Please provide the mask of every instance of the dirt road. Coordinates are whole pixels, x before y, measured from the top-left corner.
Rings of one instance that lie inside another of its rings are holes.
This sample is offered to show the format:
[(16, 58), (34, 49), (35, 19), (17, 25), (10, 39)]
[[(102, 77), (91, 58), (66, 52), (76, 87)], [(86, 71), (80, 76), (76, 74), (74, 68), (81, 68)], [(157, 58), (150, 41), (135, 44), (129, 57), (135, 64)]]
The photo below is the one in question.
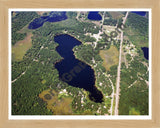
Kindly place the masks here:
[[(116, 94), (115, 107), (115, 111), (114, 111), (116, 116), (117, 115), (119, 114), (118, 109), (119, 101), (120, 87), (120, 80), (121, 66), (121, 55), (122, 57), (121, 53), (122, 55), (122, 50), (123, 36), (123, 32), (121, 29), (121, 40), (120, 44), (119, 59), (119, 63), (117, 73), (116, 89)], [(128, 16), (128, 12), (127, 12), (125, 17), (123, 21), (123, 23), (124, 25)]]

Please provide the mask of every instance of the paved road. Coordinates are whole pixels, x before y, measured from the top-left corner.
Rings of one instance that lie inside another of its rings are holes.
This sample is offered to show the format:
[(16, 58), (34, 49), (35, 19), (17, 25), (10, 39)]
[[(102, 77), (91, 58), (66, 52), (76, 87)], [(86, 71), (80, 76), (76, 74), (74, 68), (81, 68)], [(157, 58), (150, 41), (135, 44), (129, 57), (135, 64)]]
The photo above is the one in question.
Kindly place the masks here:
[[(116, 116), (117, 114), (118, 116), (118, 109), (119, 101), (120, 87), (120, 80), (121, 66), (121, 58), (122, 50), (123, 36), (123, 31), (121, 31), (121, 40), (120, 44), (119, 59), (119, 63), (117, 73), (116, 89), (116, 93), (115, 108), (115, 112), (114, 110)], [(125, 24), (128, 14), (128, 12), (127, 12), (125, 17), (123, 21), (123, 24)]]

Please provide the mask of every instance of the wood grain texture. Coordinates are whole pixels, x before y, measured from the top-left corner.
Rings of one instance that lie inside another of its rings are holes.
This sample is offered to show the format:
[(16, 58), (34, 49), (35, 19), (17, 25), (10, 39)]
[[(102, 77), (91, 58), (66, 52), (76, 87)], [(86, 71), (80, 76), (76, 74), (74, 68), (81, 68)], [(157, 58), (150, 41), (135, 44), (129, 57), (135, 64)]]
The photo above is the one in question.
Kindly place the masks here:
[[(158, 0), (113, 0), (56, 0), (15, 0), (17, 1), (9, 0), (0, 0), (0, 102), (0, 128), (58, 128), (108, 128), (106, 127), (113, 128), (129, 128), (127, 127), (134, 128), (160, 128), (160, 65), (160, 49), (159, 51), (160, 43), (160, 1)], [(75, 121), (69, 120), (12, 120), (8, 120), (8, 9), (10, 8), (151, 8), (152, 10), (152, 120), (73, 120)]]

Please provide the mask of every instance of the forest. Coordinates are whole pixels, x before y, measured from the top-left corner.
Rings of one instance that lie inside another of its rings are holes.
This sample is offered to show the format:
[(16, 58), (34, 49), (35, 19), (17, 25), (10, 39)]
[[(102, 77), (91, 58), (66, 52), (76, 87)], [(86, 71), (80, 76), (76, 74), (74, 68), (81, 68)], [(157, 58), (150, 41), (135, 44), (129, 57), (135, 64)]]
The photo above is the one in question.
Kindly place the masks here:
[(38, 14), (35, 12), (26, 12), (28, 13), (24, 12), (19, 12), (14, 16), (12, 16), (12, 45), (14, 45), (17, 41), (22, 40), (23, 40), (26, 35), (26, 33), (22, 33), (18, 32), (20, 30), (32, 20), (33, 18), (38, 17)]
[(148, 18), (145, 18), (134, 13), (130, 13), (127, 20), (128, 25), (132, 27), (133, 29), (137, 30), (138, 34), (142, 35), (145, 36), (143, 35), (148, 35), (148, 29), (149, 31), (148, 27), (149, 25)]
[[(81, 22), (77, 21), (75, 17), (75, 13), (68, 12), (66, 16), (70, 17), (66, 20), (59, 22), (51, 23), (47, 22), (41, 27), (32, 31), (33, 35), (32, 40), (32, 47), (28, 50), (24, 56), (22, 61), (16, 62), (18, 61), (12, 61), (12, 81), (15, 80), (12, 84), (12, 115), (49, 115), (58, 113), (61, 114), (65, 114), (65, 112), (59, 113), (59, 112), (63, 110), (59, 110), (55, 111), (54, 106), (48, 102), (44, 102), (43, 96), (42, 95), (45, 90), (52, 89), (57, 94), (59, 94), (57, 99), (52, 103), (56, 104), (60, 103), (58, 101), (67, 101), (67, 98), (71, 99), (72, 115), (79, 115), (83, 114), (92, 115), (102, 115), (108, 113), (108, 109), (110, 108), (110, 99), (106, 100), (101, 103), (95, 103), (89, 99), (89, 93), (82, 89), (70, 86), (64, 82), (59, 79), (59, 75), (57, 70), (54, 66), (56, 62), (61, 60), (63, 58), (57, 53), (56, 48), (58, 45), (54, 40), (54, 36), (62, 33), (66, 33), (75, 37), (84, 43), (87, 42), (92, 42), (96, 40), (91, 37), (83, 35), (88, 32), (89, 33), (96, 34), (101, 29), (97, 27), (95, 28), (95, 24), (86, 22), (86, 23)], [(101, 65), (102, 61), (98, 54), (98, 51), (93, 49), (90, 45), (81, 45), (75, 50), (80, 52), (76, 55), (86, 63), (93, 64), (91, 60), (94, 58), (96, 62), (100, 62), (99, 63), (96, 68), (100, 70), (103, 73), (105, 70), (103, 66)], [(105, 80), (105, 76), (101, 75), (96, 82), (96, 86), (106, 94), (107, 96), (111, 94), (111, 89), (110, 85), (109, 80)], [(103, 88), (99, 86), (99, 81), (104, 80), (104, 84), (108, 85)], [(20, 26), (24, 26), (28, 23), (29, 25), (29, 20), (24, 23), (19, 22)], [(25, 15), (28, 20), (31, 15)], [(44, 97), (50, 97), (47, 91), (47, 93)], [(21, 14), (15, 17), (20, 19)], [(66, 91), (65, 93), (63, 92), (64, 88)], [(38, 17), (35, 14), (34, 18)], [(17, 29), (18, 32), (21, 28)], [(81, 57), (79, 55), (83, 53)], [(67, 104), (66, 102), (62, 104)], [(51, 105), (50, 107), (47, 105)]]
[(131, 42), (132, 40), (134, 44), (139, 47), (148, 47), (149, 37), (149, 19), (145, 17), (143, 17), (133, 13), (130, 13), (127, 19), (126, 26), (125, 31), (124, 29), (124, 34), (129, 37), (129, 39)]
[[(67, 12), (68, 19), (58, 22), (45, 22), (43, 26), (31, 31), (33, 35), (32, 38), (32, 46), (23, 57), (23, 61), (12, 61), (12, 115), (54, 115), (58, 114), (63, 115), (69, 114), (76, 115), (103, 115), (105, 114), (110, 115), (109, 110), (111, 106), (112, 94), (111, 80), (115, 89), (116, 89), (117, 67), (118, 65), (111, 66), (108, 72), (102, 65), (103, 61), (99, 54), (99, 50), (105, 50), (109, 49), (111, 45), (115, 45), (118, 50), (120, 46), (120, 40), (114, 40), (108, 43), (106, 38), (107, 38), (105, 33), (102, 34), (102, 38), (97, 43), (96, 47), (93, 46), (93, 42), (97, 40), (93, 37), (86, 35), (86, 33), (90, 33), (91, 35), (96, 34), (102, 29), (94, 23), (90, 22), (83, 22), (76, 19), (77, 13), (75, 12)], [(76, 58), (88, 64), (94, 69), (96, 81), (95, 82), (95, 87), (103, 93), (104, 98), (102, 103), (96, 103), (90, 100), (90, 93), (81, 88), (71, 86), (59, 79), (59, 74), (54, 64), (63, 59), (56, 50), (58, 43), (54, 42), (54, 36), (60, 34), (69, 34), (82, 42), (82, 44), (74, 47), (73, 51)], [(121, 78), (121, 92), (119, 106), (119, 115), (130, 115), (135, 114), (148, 115), (148, 88), (144, 80), (148, 80), (148, 76), (147, 67), (142, 64), (141, 61), (147, 63), (139, 46), (136, 46), (139, 56), (132, 59), (130, 54), (127, 54), (126, 59), (129, 64), (128, 69), (124, 63), (122, 63)], [(18, 41), (24, 39), (27, 33), (19, 33), (19, 31), (28, 26), (30, 22), (39, 17), (39, 15), (35, 12), (20, 12), (13, 16), (12, 17), (12, 47)], [(128, 32), (130, 28), (134, 32), (138, 32), (140, 38), (142, 38), (145, 33), (147, 40), (147, 27), (143, 26), (141, 31), (140, 29), (144, 21), (145, 25), (147, 21), (143, 19), (139, 22), (137, 22), (139, 17), (131, 14), (127, 21), (127, 26), (124, 32), (134, 44), (138, 39), (133, 40), (133, 36)], [(106, 12), (105, 15), (111, 19), (105, 19), (104, 24), (116, 26), (117, 21), (113, 19), (110, 13)], [(62, 105), (67, 106), (64, 111)], [(90, 44), (85, 42), (91, 42)], [(135, 86), (129, 86), (133, 84)], [(140, 32), (144, 33), (141, 35)], [(44, 13), (43, 15), (48, 15)]]
[(125, 64), (123, 63), (122, 62), (121, 80), (121, 92), (119, 106), (119, 114), (122, 115), (135, 115), (136, 112), (139, 115), (148, 115), (148, 97), (149, 93), (148, 91), (148, 87), (146, 84), (145, 80), (147, 80), (148, 73), (147, 72), (147, 67), (143, 65), (143, 64), (138, 61), (140, 60), (135, 58), (134, 61), (131, 62), (130, 65), (129, 69), (126, 70)]
[(132, 61), (132, 56), (129, 54), (125, 55), (128, 62), (128, 69), (124, 63), (122, 63), (121, 80), (121, 92), (119, 104), (119, 114), (124, 115), (148, 115), (149, 113), (149, 86), (151, 85), (148, 85), (147, 81), (149, 81), (149, 77), (148, 64), (149, 66), (148, 60), (145, 59), (143, 53), (141, 49), (142, 46), (148, 46), (148, 19), (144, 17), (137, 15), (133, 13), (130, 13), (128, 17), (127, 24), (125, 29), (124, 32), (129, 38), (129, 42), (132, 42), (136, 47), (138, 55), (135, 56)]

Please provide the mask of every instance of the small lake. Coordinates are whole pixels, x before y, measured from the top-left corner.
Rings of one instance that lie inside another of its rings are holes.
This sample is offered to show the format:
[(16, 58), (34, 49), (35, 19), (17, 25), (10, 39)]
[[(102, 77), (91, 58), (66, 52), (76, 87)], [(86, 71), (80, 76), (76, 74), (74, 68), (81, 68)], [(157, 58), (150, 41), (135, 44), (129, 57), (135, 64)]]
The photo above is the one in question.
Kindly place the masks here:
[(142, 11), (133, 11), (131, 12), (137, 14), (141, 16), (145, 16), (146, 14), (146, 12)]
[(149, 48), (147, 47), (143, 47), (141, 48), (144, 54), (145, 59), (149, 60)]
[(95, 78), (94, 71), (90, 66), (79, 60), (75, 58), (74, 53), (72, 50), (76, 45), (81, 45), (81, 42), (69, 35), (65, 34), (61, 34), (54, 37), (54, 41), (60, 45), (56, 48), (57, 52), (65, 59), (63, 59), (59, 62), (56, 63), (55, 66), (59, 73), (59, 76), (62, 81), (66, 82), (70, 85), (74, 87), (82, 88), (90, 92), (90, 99), (94, 101), (99, 103), (103, 102), (103, 96), (101, 92), (94, 86), (95, 84)]
[(97, 21), (102, 20), (102, 16), (98, 13), (100, 12), (91, 11), (90, 13), (89, 11), (88, 18), (90, 20), (99, 20)]
[(40, 18), (36, 18), (29, 24), (28, 28), (31, 29), (36, 29), (42, 26), (44, 26), (42, 25), (46, 22), (58, 22), (64, 20), (66, 20), (67, 19), (66, 12), (50, 12), (48, 16), (41, 16)]

